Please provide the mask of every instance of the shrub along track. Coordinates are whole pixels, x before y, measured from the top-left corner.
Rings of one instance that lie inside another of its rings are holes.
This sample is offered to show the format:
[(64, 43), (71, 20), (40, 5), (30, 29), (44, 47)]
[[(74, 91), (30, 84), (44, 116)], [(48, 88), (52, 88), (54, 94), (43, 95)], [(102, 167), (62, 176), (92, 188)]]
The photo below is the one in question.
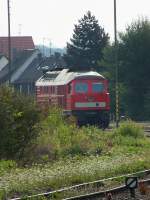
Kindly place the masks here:
[[(120, 183), (124, 181), (126, 177), (138, 177), (138, 187), (135, 191), (135, 198), (133, 199), (141, 200), (150, 200), (150, 169), (148, 170), (140, 171), (135, 173), (123, 175), (95, 181), (76, 185), (58, 190), (48, 192), (30, 196), (26, 197), (9, 199), (10, 200), (14, 200), (33, 199), (37, 199), (39, 200), (43, 198), (41, 197), (45, 197), (47, 199), (55, 199), (74, 200), (91, 199), (95, 199), (112, 200), (123, 200), (132, 199), (131, 197), (130, 199), (130, 192), (128, 188), (127, 188), (125, 184), (121, 184), (121, 186), (113, 187), (111, 186), (115, 185), (112, 183), (114, 182), (116, 186), (116, 181), (119, 181)], [(106, 183), (108, 182), (109, 184)], [(67, 197), (70, 196), (72, 197)]]
[[(137, 122), (137, 124), (141, 125), (143, 127), (145, 135), (148, 137), (150, 137), (150, 122)], [(111, 131), (115, 128), (115, 124), (114, 123), (110, 125), (109, 128), (108, 128), (104, 130), (110, 132)]]
[[(103, 132), (99, 134), (98, 130), (94, 129), (96, 131), (95, 134), (100, 142), (100, 146), (103, 150), (103, 154), (99, 156), (98, 154), (94, 155), (81, 157), (79, 156), (63, 160), (58, 160), (57, 162), (44, 165), (36, 165), (30, 168), (17, 168), (7, 173), (5, 173), (0, 177), (2, 178), (0, 184), (1, 188), (5, 188), (5, 190), (9, 198), (16, 198), (25, 195), (30, 195), (37, 194), (45, 191), (44, 196), (49, 195), (55, 199), (64, 199), (72, 196), (83, 195), (87, 193), (93, 193), (95, 192), (109, 189), (113, 187), (118, 187), (124, 180), (109, 180), (104, 183), (101, 179), (128, 173), (130, 173), (145, 169), (149, 169), (150, 164), (149, 149), (150, 142), (149, 139), (143, 136), (143, 130), (141, 130), (133, 124), (128, 122), (126, 125), (120, 125), (120, 128), (113, 131), (117, 131), (114, 133), (108, 133), (108, 135), (104, 134)], [(58, 190), (58, 188), (66, 187), (77, 184), (85, 182), (94, 181), (92, 180), (101, 180), (92, 184), (88, 184), (84, 186), (79, 187), (75, 186), (65, 190)], [(90, 130), (84, 128), (84, 132), (91, 134), (93, 129)], [(35, 196), (36, 199), (42, 198), (43, 193), (38, 196)], [(56, 189), (58, 191), (51, 192)], [(123, 179), (120, 176), (119, 179)]]
[(146, 123), (145, 125), (144, 123), (144, 132), (147, 137), (150, 137), (150, 123)]

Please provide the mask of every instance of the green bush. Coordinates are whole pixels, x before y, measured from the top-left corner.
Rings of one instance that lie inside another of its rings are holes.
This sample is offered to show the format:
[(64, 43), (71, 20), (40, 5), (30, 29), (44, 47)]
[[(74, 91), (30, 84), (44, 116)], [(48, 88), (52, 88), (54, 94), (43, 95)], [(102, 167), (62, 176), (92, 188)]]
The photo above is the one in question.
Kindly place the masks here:
[(78, 155), (86, 156), (93, 155), (98, 155), (111, 154), (117, 145), (131, 146), (130, 152), (132, 150), (132, 146), (136, 147), (144, 145), (142, 143), (138, 138), (143, 136), (143, 131), (141, 127), (133, 122), (129, 121), (122, 123), (119, 128), (112, 132), (108, 133), (101, 130), (93, 126), (85, 127), (78, 128), (74, 122), (70, 123), (63, 118), (61, 109), (53, 107), (55, 108), (49, 108), (47, 116), (41, 123), (41, 131), (39, 135), (35, 140), (31, 148), (29, 148), (27, 152), (28, 158), (28, 162), (34, 162), (43, 163), (56, 160), (62, 158), (70, 156), (72, 157)]
[(0, 190), (0, 200), (5, 200), (6, 198), (6, 194), (5, 190)]
[(0, 158), (11, 159), (17, 158), (20, 159), (24, 154), (25, 148), (29, 146), (34, 138), (36, 138), (39, 132), (38, 127), (38, 123), (40, 119), (40, 114), (39, 110), (36, 106), (34, 101), (31, 97), (27, 97), (17, 93), (12, 88), (5, 86), (0, 86)]
[(139, 138), (144, 137), (144, 132), (141, 126), (134, 122), (129, 120), (130, 121), (128, 121), (121, 123), (119, 128), (115, 130), (115, 133), (122, 136), (127, 136), (135, 138)]
[(0, 163), (0, 176), (4, 174), (2, 173), (4, 173), (12, 169), (15, 169), (17, 166), (16, 162), (11, 160), (1, 160)]
[(33, 158), (35, 160), (41, 162), (41, 161), (46, 162), (50, 160), (54, 160), (60, 158), (69, 156), (82, 155), (90, 155), (101, 154), (101, 153), (105, 147), (103, 143), (103, 135), (104, 135), (103, 131), (95, 127), (86, 127), (78, 128), (75, 123), (71, 122), (72, 123), (68, 123), (68, 121), (64, 120), (62, 116), (61, 110), (56, 108), (51, 108), (48, 116), (42, 123), (42, 127), (40, 136), (37, 138), (36, 143), (31, 154), (31, 159)]

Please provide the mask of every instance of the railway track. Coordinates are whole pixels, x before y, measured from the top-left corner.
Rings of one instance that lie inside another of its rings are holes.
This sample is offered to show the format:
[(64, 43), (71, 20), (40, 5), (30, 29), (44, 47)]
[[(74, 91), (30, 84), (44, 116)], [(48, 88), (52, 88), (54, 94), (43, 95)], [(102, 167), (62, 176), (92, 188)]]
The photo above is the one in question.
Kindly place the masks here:
[(145, 134), (147, 137), (150, 137), (150, 123), (145, 124), (143, 125)]
[[(123, 175), (95, 181), (76, 185), (58, 190), (48, 192), (30, 196), (19, 198), (7, 199), (10, 200), (14, 200), (37, 199), (39, 200), (40, 198), (44, 197), (48, 199), (53, 199), (74, 200), (86, 200), (84, 199), (91, 200), (121, 200), (126, 200), (133, 199), (131, 196), (133, 195), (133, 189), (131, 193), (131, 189), (127, 186), (128, 185), (122, 184), (119, 186), (109, 187), (106, 183), (111, 181), (122, 180), (122, 181), (126, 178), (134, 178), (136, 177), (138, 181), (137, 187), (138, 188), (134, 189), (135, 194), (134, 199), (138, 200), (150, 200), (150, 168), (149, 170), (141, 171), (135, 173)], [(132, 181), (131, 184), (133, 183)]]
[[(84, 199), (91, 200), (89, 199), (94, 200), (98, 199), (105, 200), (115, 200), (119, 199), (122, 200), (133, 199), (133, 195), (130, 190), (126, 185), (121, 185), (123, 186), (113, 188), (108, 190), (101, 191), (93, 193), (86, 194), (84, 195), (76, 196), (64, 199), (65, 200), (86, 200)], [(137, 189), (135, 190), (134, 199), (141, 200), (150, 200), (150, 179), (145, 179), (147, 180), (142, 180), (138, 182), (139, 185)], [(141, 184), (142, 187), (140, 187)]]

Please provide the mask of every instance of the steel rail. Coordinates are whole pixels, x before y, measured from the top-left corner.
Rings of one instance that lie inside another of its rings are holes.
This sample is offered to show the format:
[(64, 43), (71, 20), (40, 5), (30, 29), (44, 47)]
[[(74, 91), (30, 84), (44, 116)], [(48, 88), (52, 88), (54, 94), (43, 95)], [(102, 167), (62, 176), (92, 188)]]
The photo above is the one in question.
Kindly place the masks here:
[(132, 176), (136, 175), (141, 174), (147, 175), (150, 174), (150, 169), (146, 170), (140, 171), (134, 173), (126, 174), (118, 176), (102, 179), (91, 182), (88, 182), (72, 186), (63, 188), (61, 189), (56, 190), (44, 193), (42, 193), (34, 195), (23, 197), (21, 197), (9, 199), (7, 200), (21, 200), (29, 198), (27, 199), (30, 199), (31, 198), (44, 196), (47, 197), (56, 193), (58, 193), (68, 191), (72, 189), (73, 189), (86, 186), (93, 184), (99, 183), (103, 183), (104, 182), (113, 180), (126, 177), (128, 176)]
[[(119, 193), (129, 190), (126, 186), (127, 185), (122, 185), (122, 186), (110, 189), (110, 190), (101, 191), (99, 192), (91, 193), (84, 195), (76, 196), (64, 199), (62, 200), (80, 200), (89, 199), (87, 200), (100, 197), (107, 197), (105, 196), (109, 193), (112, 193), (113, 195)], [(145, 179), (147, 180), (142, 180), (138, 182), (140, 183), (150, 183), (150, 179)]]

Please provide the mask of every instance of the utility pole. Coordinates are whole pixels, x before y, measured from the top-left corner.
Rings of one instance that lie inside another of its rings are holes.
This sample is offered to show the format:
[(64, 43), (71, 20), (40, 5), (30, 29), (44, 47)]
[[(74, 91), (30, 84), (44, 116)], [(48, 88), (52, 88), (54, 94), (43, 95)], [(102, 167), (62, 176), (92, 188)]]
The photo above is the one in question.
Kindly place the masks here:
[(44, 47), (45, 43), (44, 45), (45, 41), (45, 38), (43, 36), (43, 57), (45, 57), (45, 45)]
[(17, 25), (19, 26), (18, 35), (21, 36), (22, 26), (22, 24)]
[(52, 44), (50, 39), (49, 48), (50, 58), (51, 56), (51, 50)]
[(116, 81), (115, 88), (116, 89), (115, 91), (116, 93), (115, 92), (116, 99), (115, 97), (116, 101), (116, 108), (115, 106), (116, 110), (115, 108), (116, 114), (116, 126), (118, 129), (119, 123), (119, 93), (118, 78), (118, 48), (117, 33), (117, 24), (116, 9), (116, 0), (114, 0), (114, 32), (115, 48), (115, 67), (116, 65), (115, 70), (115, 77)]
[(11, 83), (11, 38), (10, 23), (10, 4), (9, 0), (7, 0), (8, 15), (8, 51), (9, 65), (9, 86)]

